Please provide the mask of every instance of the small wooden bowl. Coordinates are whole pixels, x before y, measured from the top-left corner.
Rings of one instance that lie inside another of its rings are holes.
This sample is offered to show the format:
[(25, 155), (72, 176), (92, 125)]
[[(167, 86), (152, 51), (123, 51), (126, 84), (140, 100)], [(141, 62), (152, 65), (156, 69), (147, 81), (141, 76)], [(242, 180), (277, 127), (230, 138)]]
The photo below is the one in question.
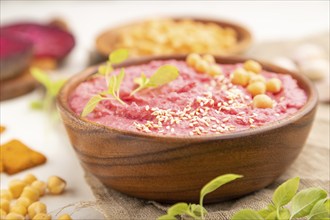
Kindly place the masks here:
[[(188, 19), (204, 23), (213, 23), (218, 25), (222, 27), (227, 27), (231, 28), (235, 30), (237, 34), (237, 38), (238, 42), (236, 46), (231, 48), (226, 53), (222, 52), (221, 55), (236, 55), (241, 54), (247, 50), (250, 47), (252, 39), (251, 33), (244, 26), (227, 21), (221, 20), (210, 19), (193, 17), (176, 17), (171, 19), (175, 21), (184, 20)], [(128, 24), (115, 28), (109, 29), (105, 31), (98, 36), (96, 40), (96, 49), (99, 54), (104, 57), (108, 57), (109, 53), (115, 49), (115, 45), (118, 41), (118, 35), (119, 31), (125, 28), (140, 24), (146, 20), (142, 20), (140, 21)], [(151, 18), (147, 20), (152, 20)], [(189, 51), (192, 52), (194, 51)]]
[[(217, 176), (228, 173), (242, 174), (245, 177), (226, 185), (206, 196), (206, 203), (226, 200), (236, 198), (263, 188), (273, 182), (290, 166), (300, 153), (310, 130), (315, 115), (317, 100), (317, 94), (311, 82), (303, 76), (275, 66), (262, 63), (263, 69), (279, 73), (288, 74), (295, 78), (302, 89), (306, 91), (308, 98), (307, 102), (297, 113), (282, 120), (274, 122), (256, 129), (211, 136), (187, 137), (173, 137), (153, 135), (116, 129), (92, 122), (82, 118), (71, 110), (68, 103), (69, 94), (82, 82), (97, 71), (97, 66), (91, 67), (70, 79), (61, 90), (58, 97), (58, 107), (72, 145), (85, 169), (97, 177), (103, 184), (126, 194), (140, 198), (165, 202), (175, 202), (179, 201), (198, 202), (200, 189), (209, 181)], [(130, 60), (120, 66), (127, 66), (140, 64), (159, 59), (172, 59), (185, 60), (184, 55), (165, 57), (153, 57)], [(215, 57), (218, 63), (232, 64), (245, 61), (246, 59), (230, 57)]]

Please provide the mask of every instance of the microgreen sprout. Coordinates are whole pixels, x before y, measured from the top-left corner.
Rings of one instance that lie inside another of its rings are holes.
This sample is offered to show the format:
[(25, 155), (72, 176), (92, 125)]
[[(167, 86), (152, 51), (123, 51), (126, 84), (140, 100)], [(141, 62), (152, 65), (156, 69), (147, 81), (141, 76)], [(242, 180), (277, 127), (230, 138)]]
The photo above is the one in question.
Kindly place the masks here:
[(57, 95), (59, 91), (66, 81), (65, 79), (53, 80), (51, 78), (47, 73), (42, 70), (34, 67), (30, 69), (31, 75), (42, 85), (43, 85), (46, 90), (46, 93), (45, 98), (41, 101), (33, 101), (30, 106), (34, 109), (45, 109), (50, 110), (55, 98)]

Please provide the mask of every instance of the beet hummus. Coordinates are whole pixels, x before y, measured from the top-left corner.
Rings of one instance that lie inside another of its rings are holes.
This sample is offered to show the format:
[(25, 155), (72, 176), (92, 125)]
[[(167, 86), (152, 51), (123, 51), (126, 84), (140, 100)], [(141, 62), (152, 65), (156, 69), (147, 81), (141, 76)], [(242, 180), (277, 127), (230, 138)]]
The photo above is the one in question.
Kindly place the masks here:
[[(296, 80), (289, 75), (272, 73), (262, 70), (260, 74), (266, 79), (277, 78), (282, 82), (282, 90), (276, 93), (265, 92), (273, 100), (274, 104), (272, 108), (254, 108), (252, 104), (253, 97), (244, 86), (231, 84), (230, 73), (244, 64), (217, 64), (222, 70), (222, 74), (216, 77), (205, 74), (201, 74), (189, 66), (185, 61), (168, 60), (154, 61), (142, 65), (125, 67), (126, 74), (120, 89), (120, 97), (127, 105), (120, 104), (117, 100), (103, 100), (97, 106), (85, 119), (117, 129), (158, 135), (179, 136), (208, 135), (221, 134), (255, 128), (284, 118), (298, 111), (306, 102), (307, 98), (306, 94), (297, 84)], [(139, 77), (143, 71), (148, 77), (164, 64), (175, 65), (178, 69), (180, 74), (177, 79), (159, 88), (142, 90), (130, 97), (130, 93), (138, 86), (134, 82), (134, 78)], [(69, 98), (69, 105), (76, 114), (80, 115), (89, 99), (96, 94), (107, 89), (106, 83), (103, 76), (92, 77), (78, 85)], [(117, 74), (120, 70), (116, 70), (113, 74)]]

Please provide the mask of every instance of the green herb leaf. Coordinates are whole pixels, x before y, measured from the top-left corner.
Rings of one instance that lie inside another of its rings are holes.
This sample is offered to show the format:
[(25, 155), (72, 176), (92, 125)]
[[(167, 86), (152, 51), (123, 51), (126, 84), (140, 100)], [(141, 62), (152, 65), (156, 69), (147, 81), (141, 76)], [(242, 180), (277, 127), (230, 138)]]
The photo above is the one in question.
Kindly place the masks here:
[(267, 207), (267, 208), (259, 210), (258, 213), (260, 215), (264, 218), (265, 218), (271, 213), (275, 211), (276, 213), (276, 208), (273, 204), (269, 204)]
[(281, 208), (283, 209), (280, 209), (278, 219), (285, 220), (289, 220), (291, 215), (290, 210), (285, 208)]
[(273, 195), (272, 200), (277, 210), (277, 216), (279, 219), (279, 214), (280, 207), (281, 207), (289, 203), (296, 193), (298, 189), (300, 180), (299, 176), (294, 178), (292, 178), (281, 184), (275, 191)]
[[(232, 174), (226, 174), (217, 177), (209, 182), (204, 186), (200, 192), (200, 206), (203, 207), (203, 202), (205, 195), (206, 195), (214, 191), (223, 185), (232, 181), (238, 178), (242, 178), (243, 177), (242, 175)], [(202, 218), (203, 216), (203, 211), (201, 211), (202, 213)]]
[(158, 87), (168, 83), (174, 80), (179, 76), (179, 72), (177, 68), (175, 66), (169, 65), (164, 65), (157, 69), (157, 71), (151, 76), (149, 81), (146, 86), (149, 87)]
[(38, 68), (33, 67), (33, 68), (30, 69), (30, 71), (33, 77), (47, 89), (49, 89), (51, 86), (52, 81), (51, 80), (48, 74), (46, 73), (42, 70)]
[(107, 93), (113, 96), (116, 100), (120, 102), (120, 103), (125, 105), (126, 103), (121, 100), (119, 95), (120, 87), (121, 84), (125, 75), (124, 69), (121, 69), (120, 73), (117, 75), (112, 75), (109, 80), (108, 88)]
[(290, 218), (291, 219), (295, 217), (298, 218), (306, 216), (310, 213), (313, 207), (318, 201), (327, 197), (327, 193), (325, 190), (318, 188), (310, 188), (303, 190), (298, 193), (293, 197), (292, 202), (292, 214)]
[(330, 200), (328, 199), (324, 204), (324, 206), (326, 207), (326, 211), (327, 209), (329, 216), (330, 214)]
[(186, 203), (177, 203), (173, 205), (168, 209), (168, 212), (167, 210), (168, 215), (174, 216), (184, 214), (189, 211), (189, 205)]
[(64, 79), (60, 79), (62, 80), (59, 80), (52, 82), (50, 88), (49, 87), (49, 92), (53, 97), (58, 96), (56, 95), (60, 92), (59, 91), (65, 83), (67, 81)]
[(275, 210), (276, 211), (272, 211), (269, 215), (265, 217), (265, 220), (276, 220), (277, 218), (277, 211)]
[(119, 94), (120, 86), (122, 82), (125, 75), (125, 72), (123, 68), (122, 68), (120, 72), (116, 77), (116, 83), (114, 88), (116, 92), (117, 96), (119, 96)]
[(81, 117), (85, 117), (94, 110), (97, 105), (100, 101), (104, 99), (101, 95), (98, 94), (94, 96), (88, 101), (81, 114)]
[(177, 68), (175, 66), (169, 65), (164, 65), (157, 69), (157, 71), (149, 78), (146, 77), (144, 73), (142, 73), (140, 77), (134, 79), (134, 82), (139, 85), (135, 90), (131, 92), (131, 96), (137, 92), (143, 89), (148, 88), (154, 88), (159, 87), (168, 83), (174, 80), (179, 76), (179, 72)]
[(44, 104), (42, 101), (32, 101), (30, 104), (31, 108), (37, 110), (39, 110), (43, 108)]
[(111, 53), (109, 57), (109, 61), (113, 64), (118, 64), (124, 61), (128, 58), (128, 54), (129, 55), (127, 50), (125, 49), (120, 49), (116, 50), (112, 52)]
[(259, 215), (257, 211), (250, 209), (246, 209), (242, 210), (236, 213), (232, 216), (231, 220), (264, 220), (264, 218)]
[(193, 214), (194, 213), (195, 216), (201, 217), (203, 212), (205, 214), (209, 213), (207, 211), (204, 207), (202, 207), (198, 204), (191, 204), (190, 206), (190, 210)]
[(329, 199), (321, 199), (314, 205), (311, 211), (308, 216), (308, 220), (316, 220), (323, 219), (329, 217), (329, 211), (326, 206), (326, 202), (329, 202)]
[(173, 216), (167, 214), (162, 216), (161, 216), (156, 219), (158, 220), (177, 220), (177, 218)]
[(290, 179), (280, 185), (275, 191), (273, 195), (272, 200), (276, 208), (278, 208), (285, 205), (289, 203), (296, 193), (298, 189), (300, 180), (299, 176), (294, 178)]

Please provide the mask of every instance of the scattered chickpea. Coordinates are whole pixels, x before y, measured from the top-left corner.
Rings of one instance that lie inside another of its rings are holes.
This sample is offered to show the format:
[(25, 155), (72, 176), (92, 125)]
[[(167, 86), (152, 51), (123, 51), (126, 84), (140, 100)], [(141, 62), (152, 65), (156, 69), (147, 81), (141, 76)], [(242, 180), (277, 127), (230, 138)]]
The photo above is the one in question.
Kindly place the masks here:
[(37, 180), (37, 178), (32, 174), (27, 174), (23, 180), (28, 185), (32, 184), (33, 182)]
[(21, 205), (27, 208), (28, 207), (32, 204), (32, 202), (29, 198), (25, 197), (21, 197), (16, 200), (16, 204)]
[(39, 180), (37, 180), (35, 181), (30, 185), (39, 191), (40, 196), (43, 196), (45, 193), (47, 186), (48, 185), (44, 182)]
[(18, 204), (16, 204), (10, 208), (10, 212), (12, 213), (16, 213), (24, 216), (27, 214), (27, 208), (25, 206)]
[(45, 213), (39, 213), (35, 215), (32, 219), (33, 220), (51, 220), (52, 219), (50, 215)]
[(256, 108), (271, 108), (273, 107), (273, 103), (272, 99), (268, 96), (264, 94), (258, 94), (260, 95), (256, 95), (253, 99), (253, 106)]
[(48, 182), (47, 185), (48, 191), (52, 194), (61, 194), (63, 192), (66, 185), (66, 181), (61, 178), (57, 176), (52, 176), (48, 178)]
[(196, 71), (200, 73), (204, 73), (208, 72), (209, 68), (209, 64), (204, 60), (200, 60), (196, 63), (195, 67)]
[(212, 64), (216, 63), (214, 56), (213, 56), (209, 54), (206, 54), (201, 58), (210, 64)]
[(12, 180), (9, 184), (9, 190), (15, 199), (19, 197), (21, 194), (25, 186), (27, 185), (26, 182), (25, 182), (21, 180)]
[(201, 59), (200, 55), (195, 53), (192, 53), (188, 55), (186, 59), (187, 64), (192, 67), (196, 66), (197, 63), (200, 59), (201, 61)]
[(247, 60), (243, 65), (244, 69), (248, 71), (250, 71), (256, 73), (260, 73), (262, 69), (262, 66), (257, 62), (253, 60)]
[(59, 215), (58, 220), (72, 220), (71, 216), (67, 214), (64, 214), (60, 216)]
[(5, 199), (9, 201), (11, 201), (13, 198), (13, 196), (9, 190), (1, 190), (0, 193), (0, 197), (1, 199)]
[(8, 213), (9, 212), (10, 202), (9, 201), (5, 199), (1, 199), (0, 204), (0, 209), (1, 209)]
[(219, 68), (221, 67), (215, 64), (214, 64), (210, 66), (209, 69), (208, 74), (212, 76), (222, 75), (221, 74), (223, 73), (221, 68)]
[(32, 219), (37, 215), (35, 214), (42, 213), (47, 213), (47, 208), (45, 204), (41, 202), (35, 202), (31, 204), (28, 208), (28, 214), (31, 220)]
[(264, 94), (266, 91), (266, 87), (265, 83), (257, 81), (258, 82), (254, 82), (248, 85), (247, 90), (252, 96), (255, 96), (260, 94)]
[(249, 82), (250, 84), (254, 82), (261, 82), (266, 83), (266, 81), (265, 77), (264, 77), (261, 75), (252, 73), (251, 75), (250, 73), (250, 80)]
[(239, 68), (233, 71), (235, 72), (232, 73), (232, 77), (231, 81), (233, 84), (245, 86), (248, 85), (250, 78), (250, 77), (249, 73), (245, 70), (241, 68)]
[(282, 83), (281, 80), (280, 80), (276, 78), (274, 78), (270, 79), (269, 81), (267, 81), (266, 85), (267, 91), (274, 93), (276, 93), (280, 91), (282, 87)]
[(29, 186), (26, 186), (23, 190), (22, 195), (21, 193), (21, 197), (26, 197), (32, 201), (33, 201), (33, 202), (38, 200), (39, 198), (39, 191), (33, 187)]
[(23, 220), (26, 218), (24, 216), (16, 213), (10, 213), (4, 218), (7, 220)]

